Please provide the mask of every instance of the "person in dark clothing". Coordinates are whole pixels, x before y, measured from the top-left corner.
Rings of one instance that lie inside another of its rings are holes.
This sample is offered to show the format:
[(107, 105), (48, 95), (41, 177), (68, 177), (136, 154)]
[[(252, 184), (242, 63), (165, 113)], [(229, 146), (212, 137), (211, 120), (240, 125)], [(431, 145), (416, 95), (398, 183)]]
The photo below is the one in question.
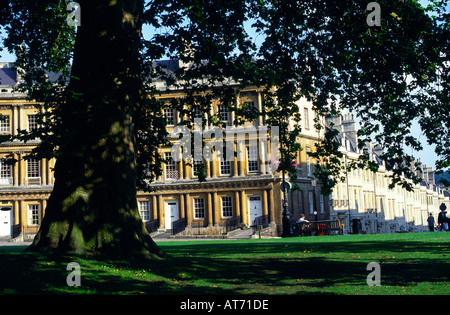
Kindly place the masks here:
[(444, 230), (448, 231), (450, 229), (448, 228), (450, 221), (450, 219), (446, 217), (447, 212), (444, 210), (446, 210), (446, 206), (443, 202), (440, 206), (440, 209), (441, 211), (438, 216), (438, 225), (440, 226), (440, 230)]
[(432, 214), (433, 213), (429, 213), (429, 216), (427, 220), (428, 224), (428, 225), (430, 232), (434, 232), (435, 222), (435, 220)]

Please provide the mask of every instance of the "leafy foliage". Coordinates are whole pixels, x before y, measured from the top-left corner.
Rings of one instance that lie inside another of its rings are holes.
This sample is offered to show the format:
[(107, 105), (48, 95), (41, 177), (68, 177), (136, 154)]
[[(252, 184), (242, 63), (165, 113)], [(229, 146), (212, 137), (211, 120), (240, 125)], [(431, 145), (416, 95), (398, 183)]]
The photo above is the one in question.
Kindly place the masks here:
[[(279, 169), (289, 172), (292, 180), (297, 176), (290, 162), (300, 148), (298, 138), (301, 131), (298, 100), (304, 98), (310, 101), (318, 114), (315, 125), (326, 137), (313, 154), (320, 164), (316, 176), (323, 182), (324, 193), (328, 193), (345, 168), (340, 159), (334, 131), (325, 128), (323, 118), (340, 114), (345, 109), (356, 113), (362, 125), (359, 133), (361, 150), (369, 140), (383, 146), (382, 158), (391, 172), (393, 183), (411, 187), (411, 183), (403, 178), (417, 182), (418, 165), (405, 153), (408, 147), (418, 151), (422, 149), (420, 142), (411, 133), (412, 123), (418, 121), (429, 143), (436, 144), (436, 152), (441, 158), (436, 165), (439, 170), (448, 170), (450, 157), (449, 112), (449, 17), (447, 0), (434, 0), (426, 9), (416, 1), (379, 1), (382, 11), (381, 27), (369, 27), (366, 22), (366, 1), (334, 0), (295, 1), (291, 0), (243, 0), (213, 1), (181, 0), (176, 1), (154, 0), (147, 2), (141, 19), (155, 30), (151, 39), (142, 39), (143, 78), (148, 82), (154, 79), (165, 80), (168, 87), (181, 89), (186, 96), (171, 103), (185, 119), (180, 123), (192, 128), (192, 112), (197, 106), (207, 118), (202, 124), (224, 125), (219, 118), (209, 114), (214, 99), (236, 114), (233, 124), (239, 125), (260, 115), (266, 115), (266, 125), (281, 127), (280, 149), (286, 163), (281, 163)], [(70, 90), (62, 89), (70, 75), (69, 68), (76, 30), (66, 25), (65, 1), (14, 1), (0, 7), (8, 36), (4, 43), (7, 48), (16, 52), (18, 69), (23, 69), (29, 98), (44, 104), (41, 116), (41, 127), (35, 131), (44, 142), (35, 152), (43, 157), (57, 156), (70, 134), (64, 134), (64, 127), (59, 124), (59, 108), (71, 94)], [(156, 150), (166, 137), (162, 113), (163, 105), (154, 98), (158, 93), (150, 83), (147, 88), (150, 98), (136, 107), (138, 186), (143, 189), (159, 173), (162, 160)], [(236, 105), (240, 90), (251, 85), (263, 88), (265, 97), (264, 111), (248, 110), (245, 104)], [(164, 57), (182, 61), (184, 65), (172, 73), (163, 68), (153, 68), (154, 61)], [(374, 170), (373, 162), (363, 156), (359, 164)], [(59, 78), (50, 82), (44, 71), (60, 74)], [(25, 140), (38, 136), (23, 134)], [(288, 127), (288, 117), (295, 122)]]
[[(369, 141), (383, 146), (382, 160), (392, 173), (392, 186), (399, 184), (409, 189), (418, 181), (419, 166), (405, 153), (408, 147), (418, 151), (423, 148), (417, 138), (411, 135), (412, 123), (418, 121), (429, 142), (436, 145), (436, 152), (443, 158), (435, 165), (441, 170), (449, 167), (448, 94), (448, 22), (447, 1), (435, 1), (425, 9), (417, 1), (379, 1), (382, 11), (381, 27), (369, 27), (366, 22), (367, 14), (365, 1), (316, 0), (304, 1), (255, 0), (229, 1), (225, 5), (220, 1), (184, 1), (172, 2), (155, 0), (150, 2), (148, 11), (149, 22), (165, 31), (154, 36), (154, 45), (167, 50), (168, 55), (189, 65), (176, 74), (178, 81), (191, 98), (196, 93), (211, 91), (224, 93), (227, 79), (239, 82), (241, 87), (252, 84), (263, 88), (265, 93), (265, 111), (259, 115), (267, 115), (266, 124), (281, 127), (281, 156), (293, 155), (298, 148), (298, 136), (301, 131), (297, 101), (303, 97), (312, 103), (317, 114), (315, 127), (324, 131), (323, 118), (340, 114), (344, 110), (355, 112), (361, 122), (359, 148), (363, 149)], [(321, 166), (316, 174), (324, 184), (322, 193), (329, 193), (344, 168), (339, 157), (334, 131), (324, 130), (325, 141), (317, 146), (316, 156)], [(362, 155), (360, 161), (352, 164), (376, 170), (375, 162)], [(297, 174), (288, 163), (280, 163), (279, 170), (289, 171), (294, 180)], [(248, 28), (257, 34), (258, 42), (248, 35)], [(208, 112), (209, 99), (204, 99), (206, 105), (203, 111)], [(288, 117), (295, 122), (288, 128)]]

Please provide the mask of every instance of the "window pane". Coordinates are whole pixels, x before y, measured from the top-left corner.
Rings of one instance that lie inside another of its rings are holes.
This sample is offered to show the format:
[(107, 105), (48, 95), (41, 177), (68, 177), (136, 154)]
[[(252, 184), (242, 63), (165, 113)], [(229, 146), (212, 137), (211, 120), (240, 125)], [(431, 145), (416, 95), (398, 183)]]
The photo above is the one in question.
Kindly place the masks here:
[(204, 199), (202, 198), (195, 198), (194, 201), (194, 215), (195, 219), (204, 219), (205, 215)]
[(311, 168), (310, 157), (308, 153), (310, 152), (310, 148), (308, 147), (306, 147), (306, 153), (307, 169), (307, 175), (310, 176), (311, 176)]
[(7, 164), (5, 159), (0, 159), (0, 178), (7, 178), (11, 177), (11, 165), (9, 165)]
[(27, 161), (27, 177), (39, 177), (39, 161), (35, 159), (31, 159)]
[(229, 161), (224, 161), (222, 158), (220, 164), (221, 175), (231, 175), (231, 162)]
[(28, 217), (29, 225), (39, 225), (39, 205), (35, 204), (36, 205), (29, 205), (28, 208)]
[(310, 128), (309, 121), (309, 112), (308, 108), (304, 108), (304, 121), (305, 129), (309, 129)]
[(27, 118), (28, 122), (28, 126), (27, 131), (31, 131), (37, 128), (37, 126), (36, 115), (28, 115)]
[(150, 219), (150, 212), (149, 201), (139, 201), (139, 212), (140, 216), (143, 221), (149, 221)]
[(251, 172), (257, 172), (258, 170), (258, 156), (257, 147), (255, 146), (249, 146), (248, 148), (247, 146), (248, 166), (248, 171)]
[(4, 134), (5, 132), (6, 134), (10, 133), (10, 116), (8, 115), (2, 115), (4, 116), (0, 117), (0, 133)]
[(174, 160), (171, 157), (171, 152), (166, 152), (165, 155), (165, 163), (166, 179), (178, 179), (178, 172), (176, 168), (176, 164)]
[(164, 114), (166, 121), (167, 124), (169, 125), (173, 125), (174, 123), (174, 114), (173, 109), (164, 109)]
[(227, 196), (228, 197), (222, 197), (222, 217), (231, 217), (233, 216), (232, 205), (232, 198)]
[(202, 117), (202, 112), (200, 106), (194, 106), (193, 109), (193, 117), (194, 119), (198, 118), (196, 119), (201, 119)]
[(218, 111), (219, 117), (221, 121), (228, 121), (228, 109), (226, 105), (219, 105), (218, 107)]

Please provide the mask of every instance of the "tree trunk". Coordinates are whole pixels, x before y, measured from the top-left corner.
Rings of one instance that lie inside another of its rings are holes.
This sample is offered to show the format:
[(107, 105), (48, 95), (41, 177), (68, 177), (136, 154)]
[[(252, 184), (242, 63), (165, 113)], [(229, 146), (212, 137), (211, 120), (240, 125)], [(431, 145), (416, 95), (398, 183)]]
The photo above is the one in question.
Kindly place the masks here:
[(81, 8), (81, 25), (78, 29), (74, 53), (71, 79), (67, 89), (70, 95), (61, 110), (61, 120), (63, 125), (61, 146), (55, 167), (55, 184), (39, 231), (29, 250), (51, 250), (84, 254), (92, 253), (112, 257), (161, 257), (166, 256), (151, 239), (140, 218), (137, 206), (136, 191), (135, 142), (133, 126), (133, 110), (145, 96), (141, 76), (141, 67), (139, 53), (141, 33), (141, 15), (143, 11), (143, 0), (79, 0)]

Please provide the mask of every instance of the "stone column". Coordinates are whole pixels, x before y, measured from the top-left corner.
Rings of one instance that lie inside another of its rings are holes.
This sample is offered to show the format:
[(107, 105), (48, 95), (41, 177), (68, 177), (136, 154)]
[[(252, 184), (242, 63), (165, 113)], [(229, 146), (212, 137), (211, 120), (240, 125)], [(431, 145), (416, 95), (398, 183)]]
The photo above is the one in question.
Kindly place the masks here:
[(240, 205), (242, 222), (247, 224), (247, 225), (249, 224), (248, 220), (248, 216), (247, 209), (248, 208), (246, 202), (246, 196), (245, 191), (241, 191), (240, 193), (241, 197), (240, 199), (241, 199)]
[(25, 205), (24, 200), (20, 200), (19, 202), (20, 206), (19, 217), (19, 221), (22, 226), (27, 226), (28, 224), (27, 220), (28, 216), (26, 212), (26, 208)]
[[(22, 130), (22, 113), (23, 111), (20, 104), (18, 107), (17, 105), (17, 123), (16, 130), (17, 128), (18, 129)], [(27, 129), (25, 128), (27, 127), (23, 128), (23, 129)], [(16, 132), (18, 135), (17, 130), (16, 131)]]
[(211, 172), (211, 161), (205, 160), (204, 164), (205, 168), (206, 176), (208, 178), (212, 176), (210, 176)]
[(213, 194), (213, 204), (214, 210), (213, 208), (214, 214), (214, 225), (218, 225), (220, 221), (221, 217), (220, 210), (220, 201), (218, 197), (217, 191), (216, 190)]
[(266, 169), (265, 152), (265, 143), (261, 141), (259, 143), (259, 150), (260, 168), (260, 173), (261, 175), (265, 175), (266, 173)]
[[(239, 192), (237, 191), (235, 191), (235, 199), (234, 197), (235, 205), (235, 215), (237, 216), (241, 216), (240, 205), (240, 201)], [(242, 219), (241, 217), (241, 221), (242, 223)]]
[(13, 203), (14, 211), (14, 220), (13, 224), (16, 225), (20, 223), (20, 219), (19, 221), (20, 215), (19, 202), (18, 200), (14, 200)]
[(158, 219), (158, 199), (156, 195), (153, 195), (152, 198), (152, 218), (150, 219), (154, 220)]
[(164, 204), (163, 200), (162, 195), (158, 195), (158, 215), (160, 228), (165, 228), (165, 221), (164, 223), (162, 219), (164, 216)]
[(262, 199), (263, 203), (263, 207), (262, 212), (263, 210), (263, 215), (268, 215), (269, 213), (268, 209), (269, 210), (268, 198), (267, 194), (268, 196), (267, 190), (263, 190), (263, 201)]
[(180, 194), (180, 214), (181, 218), (185, 218), (186, 217), (185, 200), (184, 194)]
[(189, 226), (191, 225), (193, 219), (192, 202), (191, 198), (189, 193), (187, 193), (185, 197), (186, 216), (186, 218), (188, 227)]
[(41, 173), (40, 171), (41, 179), (41, 185), (47, 185), (47, 159), (41, 159), (39, 165), (40, 165)]
[(25, 184), (26, 170), (26, 160), (25, 162), (22, 158), (22, 155), (24, 154), (20, 153), (18, 155), (18, 161), (19, 179), (19, 185), (23, 185)]
[[(234, 176), (238, 176), (239, 174), (239, 169), (238, 171), (239, 166), (238, 165), (237, 156), (234, 156), (233, 161), (233, 172)], [(237, 152), (237, 146), (235, 142), (233, 145), (234, 152)]]
[(270, 210), (269, 214), (270, 222), (275, 222), (275, 218), (274, 199), (274, 194), (273, 189), (272, 187), (269, 191), (269, 202)]
[[(257, 95), (258, 101), (257, 99), (258, 104), (257, 107), (259, 112), (262, 113), (262, 99), (261, 92), (259, 91), (257, 91)], [(258, 125), (261, 126), (263, 125), (263, 117), (261, 114), (258, 118)]]
[(206, 216), (207, 220), (207, 225), (209, 226), (213, 224), (213, 217), (212, 213), (213, 209), (212, 200), (212, 195), (211, 193), (207, 193), (207, 212)]
[(40, 217), (41, 221), (43, 217), (44, 217), (46, 208), (47, 206), (47, 201), (46, 199), (42, 199), (41, 202), (41, 211), (42, 217)]
[(240, 157), (241, 161), (239, 161), (239, 176), (245, 176), (246, 174), (246, 152), (246, 147), (245, 145), (241, 143), (237, 148), (238, 149), (237, 153), (239, 157), (240, 154)]
[[(19, 161), (12, 166), (13, 180), (13, 184), (14, 186), (18, 186), (20, 183), (20, 170)], [(19, 160), (20, 159), (20, 155), (17, 153), (13, 153), (13, 157)]]
[(219, 160), (213, 157), (212, 161), (210, 161), (211, 167), (210, 165), (211, 171), (211, 176), (214, 177), (219, 177), (220, 173), (220, 164)]
[(10, 121), (12, 128), (12, 135), (18, 135), (18, 131), (17, 130), (19, 127), (19, 109), (18, 111), (19, 106), (12, 106), (12, 116)]

